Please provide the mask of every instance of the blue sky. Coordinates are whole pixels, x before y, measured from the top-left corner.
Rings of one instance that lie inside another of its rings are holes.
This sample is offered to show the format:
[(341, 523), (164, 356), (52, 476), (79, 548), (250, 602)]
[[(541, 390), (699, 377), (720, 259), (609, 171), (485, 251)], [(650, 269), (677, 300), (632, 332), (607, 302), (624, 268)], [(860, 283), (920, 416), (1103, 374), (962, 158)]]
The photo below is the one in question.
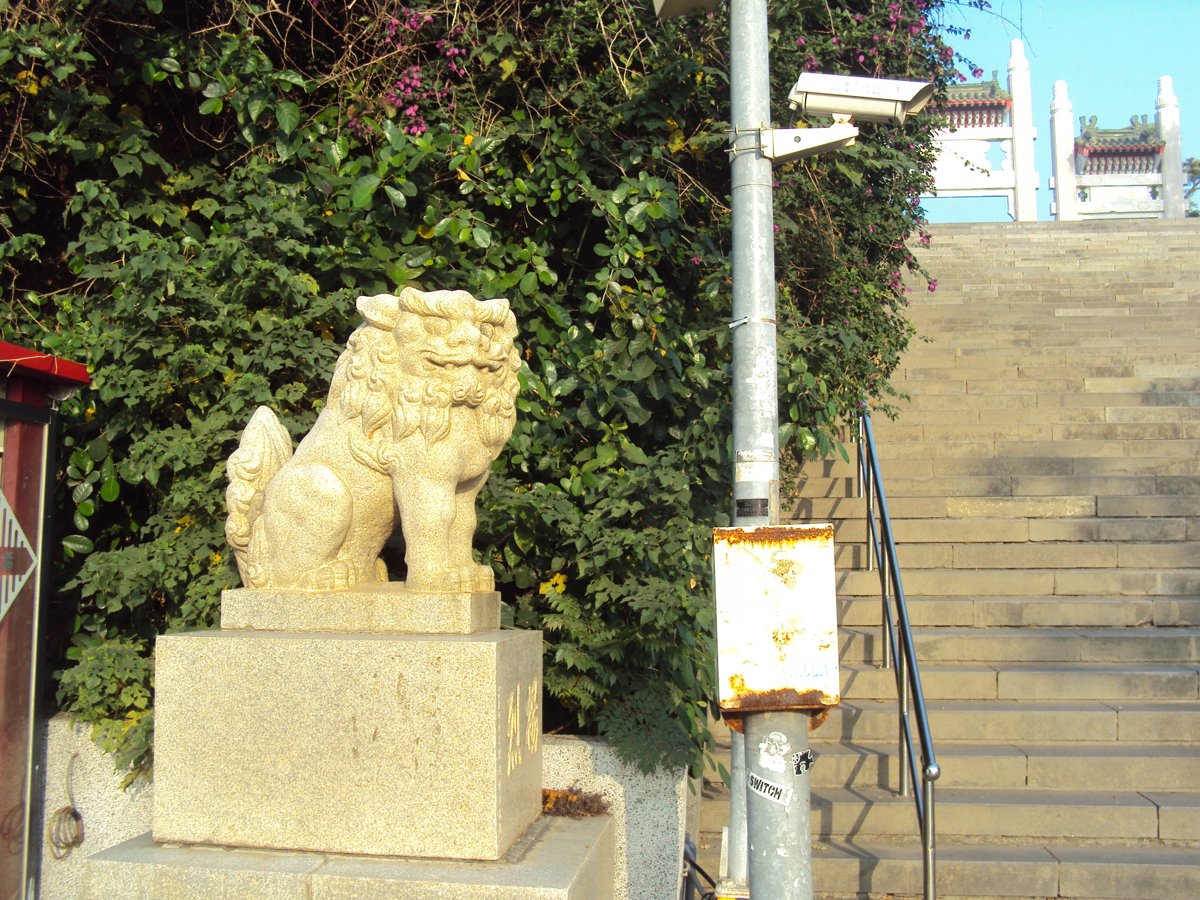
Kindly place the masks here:
[[(1066, 80), (1076, 122), (1080, 116), (1096, 116), (1100, 127), (1123, 127), (1132, 115), (1154, 117), (1158, 77), (1171, 75), (1180, 110), (1183, 158), (1200, 157), (1200, 0), (993, 0), (990, 12), (950, 7), (945, 14), (945, 23), (971, 28), (971, 39), (950, 38), (952, 45), (985, 71), (985, 80), (997, 69), (1001, 84), (1006, 86), (1009, 45), (1013, 38), (1023, 38), (1031, 74), (1034, 125), (1037, 130), (1035, 151), (1039, 180), (1038, 202), (1039, 220), (1050, 220), (1050, 193), (1047, 186), (1051, 173), (1049, 114), (1053, 81)], [(1005, 201), (999, 197), (966, 201), (934, 200), (925, 203), (930, 221), (1007, 220)]]

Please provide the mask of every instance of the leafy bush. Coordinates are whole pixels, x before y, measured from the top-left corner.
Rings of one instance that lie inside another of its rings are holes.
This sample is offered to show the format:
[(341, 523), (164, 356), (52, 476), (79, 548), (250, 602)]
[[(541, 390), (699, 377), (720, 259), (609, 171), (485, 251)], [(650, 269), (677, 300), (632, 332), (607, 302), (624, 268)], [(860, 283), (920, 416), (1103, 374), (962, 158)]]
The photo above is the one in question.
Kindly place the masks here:
[[(0, 100), (12, 135), (0, 163), (0, 261), (6, 274), (4, 336), (89, 363), (95, 383), (67, 405), (69, 464), (59, 475), (74, 512), (55, 612), (62, 639), (59, 703), (99, 726), (109, 746), (147, 762), (149, 651), (156, 633), (214, 624), (220, 590), (237, 582), (223, 539), (223, 463), (255, 405), (270, 404), (296, 436), (314, 421), (336, 355), (355, 321), (353, 297), (410, 283), (512, 298), (525, 348), (519, 423), (482, 496), (478, 549), (493, 565), (516, 624), (544, 630), (548, 726), (604, 733), (642, 766), (697, 761), (706, 741), (713, 680), (709, 529), (728, 520), (728, 235), (725, 25), (713, 15), (655, 23), (650, 2), (586, 0), (568, 4), (284, 0), (268, 9), (241, 1), (114, 0), (106, 5), (45, 0), (12, 11), (0, 44)], [(829, 449), (837, 420), (886, 397), (886, 380), (910, 336), (898, 274), (913, 264), (904, 242), (923, 223), (917, 198), (928, 186), (933, 118), (923, 114), (899, 130), (870, 129), (855, 149), (782, 167), (777, 202), (784, 438), (805, 453)], [(939, 3), (853, 0), (835, 8), (795, 0), (774, 4), (779, 110), (797, 58), (810, 68), (939, 80), (951, 78), (953, 58), (928, 25)]]

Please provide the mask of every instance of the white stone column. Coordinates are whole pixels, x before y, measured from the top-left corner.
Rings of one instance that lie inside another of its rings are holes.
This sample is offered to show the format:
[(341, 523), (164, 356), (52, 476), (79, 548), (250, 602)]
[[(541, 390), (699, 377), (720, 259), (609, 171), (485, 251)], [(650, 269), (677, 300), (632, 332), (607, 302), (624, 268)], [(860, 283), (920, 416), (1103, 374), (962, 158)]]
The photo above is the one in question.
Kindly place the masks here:
[(1072, 107), (1068, 94), (1067, 83), (1063, 80), (1054, 81), (1052, 102), (1050, 107), (1051, 117), (1052, 164), (1054, 184), (1054, 210), (1056, 221), (1077, 221), (1080, 217), (1075, 161), (1074, 122)]
[(1180, 219), (1185, 217), (1183, 166), (1180, 130), (1180, 118), (1177, 98), (1174, 94), (1171, 76), (1161, 76), (1158, 81), (1158, 92), (1156, 104), (1156, 121), (1160, 135), (1165, 145), (1162, 162), (1164, 219)]
[(1008, 73), (1009, 91), (1012, 98), (1012, 125), (1013, 129), (1012, 164), (1015, 181), (1014, 204), (1014, 218), (1018, 221), (1037, 221), (1036, 193), (1038, 184), (1038, 176), (1035, 168), (1034, 147), (1036, 132), (1033, 125), (1031, 87), (1029, 67), (1021, 39), (1011, 41)]

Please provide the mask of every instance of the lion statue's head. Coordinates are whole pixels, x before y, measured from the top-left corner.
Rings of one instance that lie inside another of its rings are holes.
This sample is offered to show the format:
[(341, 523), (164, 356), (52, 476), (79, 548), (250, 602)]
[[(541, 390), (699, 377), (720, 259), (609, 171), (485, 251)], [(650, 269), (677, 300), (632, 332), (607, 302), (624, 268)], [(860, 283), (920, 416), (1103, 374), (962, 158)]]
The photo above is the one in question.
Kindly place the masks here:
[(498, 448), (508, 439), (514, 423), (520, 356), (514, 344), (517, 324), (506, 299), (478, 300), (465, 291), (423, 292), (404, 287), (398, 296), (387, 294), (360, 297), (356, 304), (365, 321), (352, 335), (336, 365), (329, 392), (329, 406), (342, 423), (357, 418), (363, 434), (370, 442), (400, 441), (419, 429), (429, 444), (443, 440), (451, 430), (451, 410), (459, 406), (476, 411), (480, 436), (486, 446)]

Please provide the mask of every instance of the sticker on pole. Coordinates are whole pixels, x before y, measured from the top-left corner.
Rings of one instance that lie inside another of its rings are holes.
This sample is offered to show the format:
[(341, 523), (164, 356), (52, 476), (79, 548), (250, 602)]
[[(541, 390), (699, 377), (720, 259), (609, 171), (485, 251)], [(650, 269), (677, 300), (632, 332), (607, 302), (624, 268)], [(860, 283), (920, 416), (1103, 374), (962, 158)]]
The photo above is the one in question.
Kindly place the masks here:
[(760, 755), (759, 760), (760, 766), (768, 770), (782, 774), (786, 769), (786, 758), (791, 748), (785, 735), (780, 732), (771, 732), (762, 739), (759, 744)]
[(791, 787), (772, 782), (757, 775), (751, 771), (747, 771), (747, 786), (755, 793), (771, 801), (785, 806), (791, 804), (794, 792)]
[(6, 498), (0, 493), (0, 622), (4, 618), (36, 566), (37, 558)]
[(810, 750), (804, 750), (806, 751), (794, 753), (791, 758), (794, 775), (802, 775), (811, 769), (814, 763), (814, 753)]

